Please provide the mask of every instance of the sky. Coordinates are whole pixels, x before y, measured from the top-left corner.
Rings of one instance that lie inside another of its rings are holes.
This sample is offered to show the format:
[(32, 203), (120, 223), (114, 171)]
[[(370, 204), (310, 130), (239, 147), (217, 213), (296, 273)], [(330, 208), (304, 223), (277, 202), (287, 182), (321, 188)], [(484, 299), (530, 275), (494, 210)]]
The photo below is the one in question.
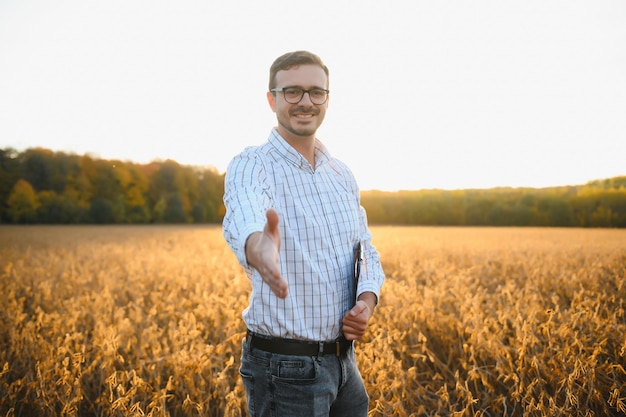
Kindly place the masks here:
[(263, 144), (277, 121), (266, 100), (269, 68), (275, 58), (291, 50), (306, 49), (320, 55), (330, 69), (330, 98), (327, 116), (317, 135), (333, 154), (350, 166), (362, 190), (460, 189), (502, 187), (541, 187), (583, 184), (592, 180), (626, 175), (626, 2), (622, 0), (477, 0), (318, 0), (312, 3), (283, 0), (106, 0), (0, 0), (0, 147), (22, 150), (33, 147), (140, 163), (171, 159), (185, 165), (213, 166), (224, 173), (231, 158), (247, 146)]

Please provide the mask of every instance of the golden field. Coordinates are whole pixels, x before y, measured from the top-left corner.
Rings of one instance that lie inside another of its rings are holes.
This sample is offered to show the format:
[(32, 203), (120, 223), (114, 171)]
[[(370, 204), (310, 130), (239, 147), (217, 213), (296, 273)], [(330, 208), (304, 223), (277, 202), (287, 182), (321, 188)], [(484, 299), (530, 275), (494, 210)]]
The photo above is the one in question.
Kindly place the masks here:
[[(381, 254), (387, 278), (378, 307), (365, 339), (357, 343), (357, 355), (371, 400), (370, 416), (626, 416), (626, 230), (594, 229), (372, 227), (374, 242)], [(239, 354), (245, 327), (240, 315), (247, 303), (249, 282), (225, 244), (218, 226), (0, 226), (0, 416), (244, 416), (245, 398), (238, 375)]]

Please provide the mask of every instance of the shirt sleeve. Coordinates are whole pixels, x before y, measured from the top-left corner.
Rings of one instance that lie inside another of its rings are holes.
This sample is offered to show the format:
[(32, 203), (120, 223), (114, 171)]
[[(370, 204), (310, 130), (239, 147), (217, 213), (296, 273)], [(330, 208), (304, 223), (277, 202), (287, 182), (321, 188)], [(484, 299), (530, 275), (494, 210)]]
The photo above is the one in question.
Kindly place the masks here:
[(253, 232), (263, 231), (266, 221), (266, 211), (273, 206), (267, 186), (266, 173), (262, 161), (252, 151), (251, 147), (234, 158), (228, 166), (225, 178), (224, 202), (226, 211), (222, 226), (223, 235), (227, 243), (236, 256), (240, 264), (250, 273), (250, 268), (247, 262), (245, 251), (246, 240)]
[(359, 239), (362, 244), (363, 258), (356, 290), (356, 298), (364, 292), (371, 292), (375, 294), (378, 302), (380, 298), (380, 291), (384, 282), (385, 277), (380, 260), (380, 256), (377, 250), (372, 244), (372, 235), (369, 229), (366, 211), (360, 204), (360, 191), (356, 180), (350, 169), (346, 165), (342, 163), (344, 176), (347, 184), (351, 189), (357, 201), (359, 211), (358, 216), (359, 228), (358, 233)]
[(360, 212), (359, 217), (361, 232), (361, 241), (363, 245), (363, 261), (357, 287), (357, 297), (364, 292), (371, 292), (375, 294), (377, 299), (377, 304), (380, 297), (380, 293), (385, 277), (380, 260), (380, 256), (377, 250), (372, 244), (372, 236), (368, 226), (367, 216), (364, 208), (360, 205)]

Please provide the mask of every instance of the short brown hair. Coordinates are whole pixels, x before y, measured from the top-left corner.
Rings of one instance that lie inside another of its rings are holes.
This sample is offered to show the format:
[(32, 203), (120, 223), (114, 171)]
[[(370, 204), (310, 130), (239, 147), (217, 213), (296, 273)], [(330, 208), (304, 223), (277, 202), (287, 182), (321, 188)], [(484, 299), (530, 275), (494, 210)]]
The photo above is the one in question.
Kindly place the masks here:
[(323, 69), (328, 79), (329, 75), (329, 71), (327, 67), (323, 62), (320, 57), (308, 51), (301, 50), (284, 54), (276, 59), (270, 68), (269, 89), (270, 90), (276, 87), (275, 80), (277, 73), (282, 70), (287, 70), (300, 65), (318, 65)]

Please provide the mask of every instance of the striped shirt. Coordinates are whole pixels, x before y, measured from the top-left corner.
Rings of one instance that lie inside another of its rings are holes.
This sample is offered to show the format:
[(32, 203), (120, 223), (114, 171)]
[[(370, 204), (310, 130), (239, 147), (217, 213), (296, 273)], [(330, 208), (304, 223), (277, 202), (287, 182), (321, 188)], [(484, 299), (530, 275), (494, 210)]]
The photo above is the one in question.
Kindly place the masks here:
[[(368, 291), (379, 295), (384, 278), (378, 254), (372, 244), (364, 209), (360, 205), (360, 195), (355, 179), (346, 165), (331, 156), (323, 144), (316, 139), (316, 170), (273, 129), (267, 142), (260, 146), (247, 148), (232, 160), (226, 172), (224, 201), (226, 210), (223, 226), (224, 237), (251, 281), (252, 289), (249, 305), (242, 315), (249, 330), (269, 336), (312, 341), (329, 341), (341, 336), (342, 318), (355, 303), (353, 249), (360, 240), (364, 245), (364, 263), (358, 283), (357, 294)], [(245, 241), (251, 233), (263, 230), (266, 222), (265, 212), (272, 207), (278, 212), (282, 240), (279, 255), (280, 270), (288, 285), (288, 297), (279, 299), (264, 282), (256, 270), (248, 265), (245, 254)]]

